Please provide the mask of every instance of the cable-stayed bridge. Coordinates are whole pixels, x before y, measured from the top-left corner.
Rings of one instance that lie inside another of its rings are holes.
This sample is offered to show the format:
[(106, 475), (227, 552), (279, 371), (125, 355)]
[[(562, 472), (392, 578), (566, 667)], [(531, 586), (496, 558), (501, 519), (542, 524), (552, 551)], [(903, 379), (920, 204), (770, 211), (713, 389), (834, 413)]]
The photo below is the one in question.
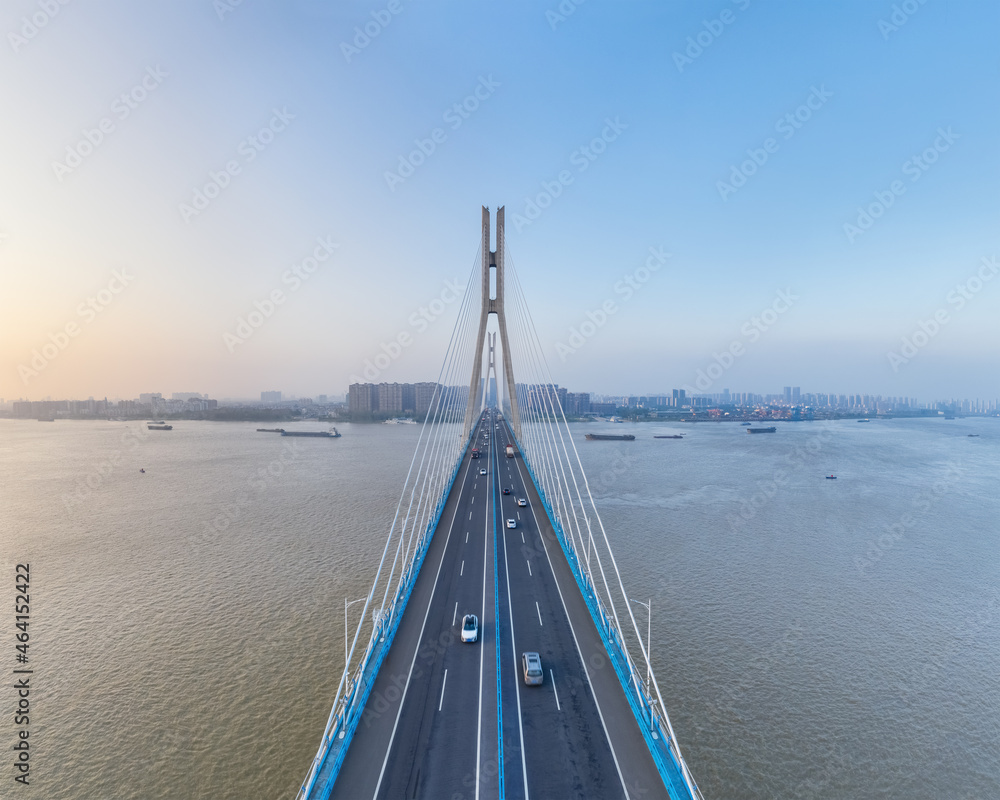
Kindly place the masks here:
[[(546, 798), (660, 798), (701, 800), (700, 792), (682, 756), (626, 588), (595, 505), (506, 246), (503, 207), (496, 212), (496, 249), (491, 249), (490, 213), (483, 207), (480, 249), (385, 545), (348, 652), (347, 661), (319, 747), (300, 790), (299, 800), (378, 799), (479, 800)], [(478, 619), (477, 641), (462, 642), (463, 619), (471, 613)], [(527, 672), (526, 651), (539, 654), (543, 679)], [(485, 402), (493, 379), (499, 389), (497, 407)], [(497, 335), (503, 372), (495, 373)]]

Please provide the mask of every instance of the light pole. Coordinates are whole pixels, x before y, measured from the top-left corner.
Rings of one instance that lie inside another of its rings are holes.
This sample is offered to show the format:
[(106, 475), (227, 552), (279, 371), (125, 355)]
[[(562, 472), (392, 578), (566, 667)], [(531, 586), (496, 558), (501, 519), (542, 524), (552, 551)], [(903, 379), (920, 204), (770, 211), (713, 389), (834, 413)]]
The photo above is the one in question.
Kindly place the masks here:
[(647, 641), (646, 646), (647, 668), (647, 692), (651, 694), (651, 615), (651, 597), (648, 602), (644, 602), (637, 600), (631, 600), (631, 602), (639, 604), (646, 608), (648, 617), (647, 628)]
[(368, 597), (365, 597), (349, 602), (345, 596), (345, 675), (349, 667), (348, 658), (348, 635), (347, 612), (349, 607), (359, 602), (365, 601)]

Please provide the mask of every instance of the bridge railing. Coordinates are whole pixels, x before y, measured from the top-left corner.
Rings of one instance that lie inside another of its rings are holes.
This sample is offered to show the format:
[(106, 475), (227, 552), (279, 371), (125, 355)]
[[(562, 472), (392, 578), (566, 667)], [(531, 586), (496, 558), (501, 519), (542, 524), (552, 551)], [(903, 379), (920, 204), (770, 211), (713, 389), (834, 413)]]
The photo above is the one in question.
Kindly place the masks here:
[(518, 447), (569, 565), (614, 668), (662, 778), (673, 796), (704, 800), (702, 795), (681, 753), (665, 708), (656, 688), (645, 681), (611, 612), (594, 581), (592, 572), (578, 554), (579, 546), (564, 528), (562, 518), (547, 495), (545, 484), (522, 445), (519, 441)]
[[(372, 632), (363, 655), (354, 671), (343, 677), (319, 746), (308, 773), (296, 796), (297, 800), (305, 800), (313, 797), (313, 790), (318, 788), (322, 793), (316, 796), (322, 800), (328, 797), (341, 767), (382, 663), (388, 652), (396, 633), (425, 557), (472, 438), (466, 442), (453, 467), (430, 520), (415, 542), (412, 558), (402, 573), (396, 590), (388, 607), (374, 623)], [(323, 787), (316, 784), (329, 760)]]

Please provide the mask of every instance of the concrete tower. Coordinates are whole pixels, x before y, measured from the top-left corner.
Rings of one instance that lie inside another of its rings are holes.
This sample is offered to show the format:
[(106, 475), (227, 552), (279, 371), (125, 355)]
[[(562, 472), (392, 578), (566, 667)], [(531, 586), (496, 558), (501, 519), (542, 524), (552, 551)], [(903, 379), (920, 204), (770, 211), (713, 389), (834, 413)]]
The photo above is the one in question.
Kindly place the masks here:
[[(483, 354), (488, 316), (492, 313), (497, 315), (504, 365), (505, 379), (511, 414), (510, 424), (517, 439), (521, 440), (520, 418), (504, 309), (504, 208), (500, 207), (496, 213), (496, 251), (490, 250), (490, 214), (488, 208), (482, 207), (482, 310), (472, 368), (464, 430), (465, 437), (469, 436), (480, 405), (480, 381), (483, 371)], [(490, 297), (490, 268), (496, 268), (496, 297)]]

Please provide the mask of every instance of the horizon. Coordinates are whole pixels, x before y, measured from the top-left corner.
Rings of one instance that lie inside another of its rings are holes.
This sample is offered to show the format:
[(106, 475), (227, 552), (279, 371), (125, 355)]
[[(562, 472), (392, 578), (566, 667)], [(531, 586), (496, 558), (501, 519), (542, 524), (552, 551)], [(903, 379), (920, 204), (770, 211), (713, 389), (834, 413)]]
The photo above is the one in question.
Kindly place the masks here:
[[(403, 334), (411, 341), (374, 382), (417, 382), (438, 374), (478, 248), (480, 205), (506, 208), (507, 244), (555, 384), (603, 396), (647, 396), (687, 387), (771, 394), (790, 384), (825, 393), (915, 397), (925, 403), (1000, 398), (998, 209), (995, 89), (1000, 70), (991, 54), (1000, 8), (984, 0), (902, 7), (854, 0), (832, 6), (721, 0), (714, 5), (517, 3), (450, 7), (264, 0), (248, 3), (185, 0), (165, 6), (39, 4), (22, 0), (0, 11), (9, 75), (0, 94), (17, 124), (2, 131), (6, 190), (0, 208), (0, 398), (134, 397), (156, 385), (199, 386), (232, 401), (257, 396), (265, 384), (302, 397), (346, 392), (352, 378)], [(670, 385), (654, 393), (635, 386)]]

